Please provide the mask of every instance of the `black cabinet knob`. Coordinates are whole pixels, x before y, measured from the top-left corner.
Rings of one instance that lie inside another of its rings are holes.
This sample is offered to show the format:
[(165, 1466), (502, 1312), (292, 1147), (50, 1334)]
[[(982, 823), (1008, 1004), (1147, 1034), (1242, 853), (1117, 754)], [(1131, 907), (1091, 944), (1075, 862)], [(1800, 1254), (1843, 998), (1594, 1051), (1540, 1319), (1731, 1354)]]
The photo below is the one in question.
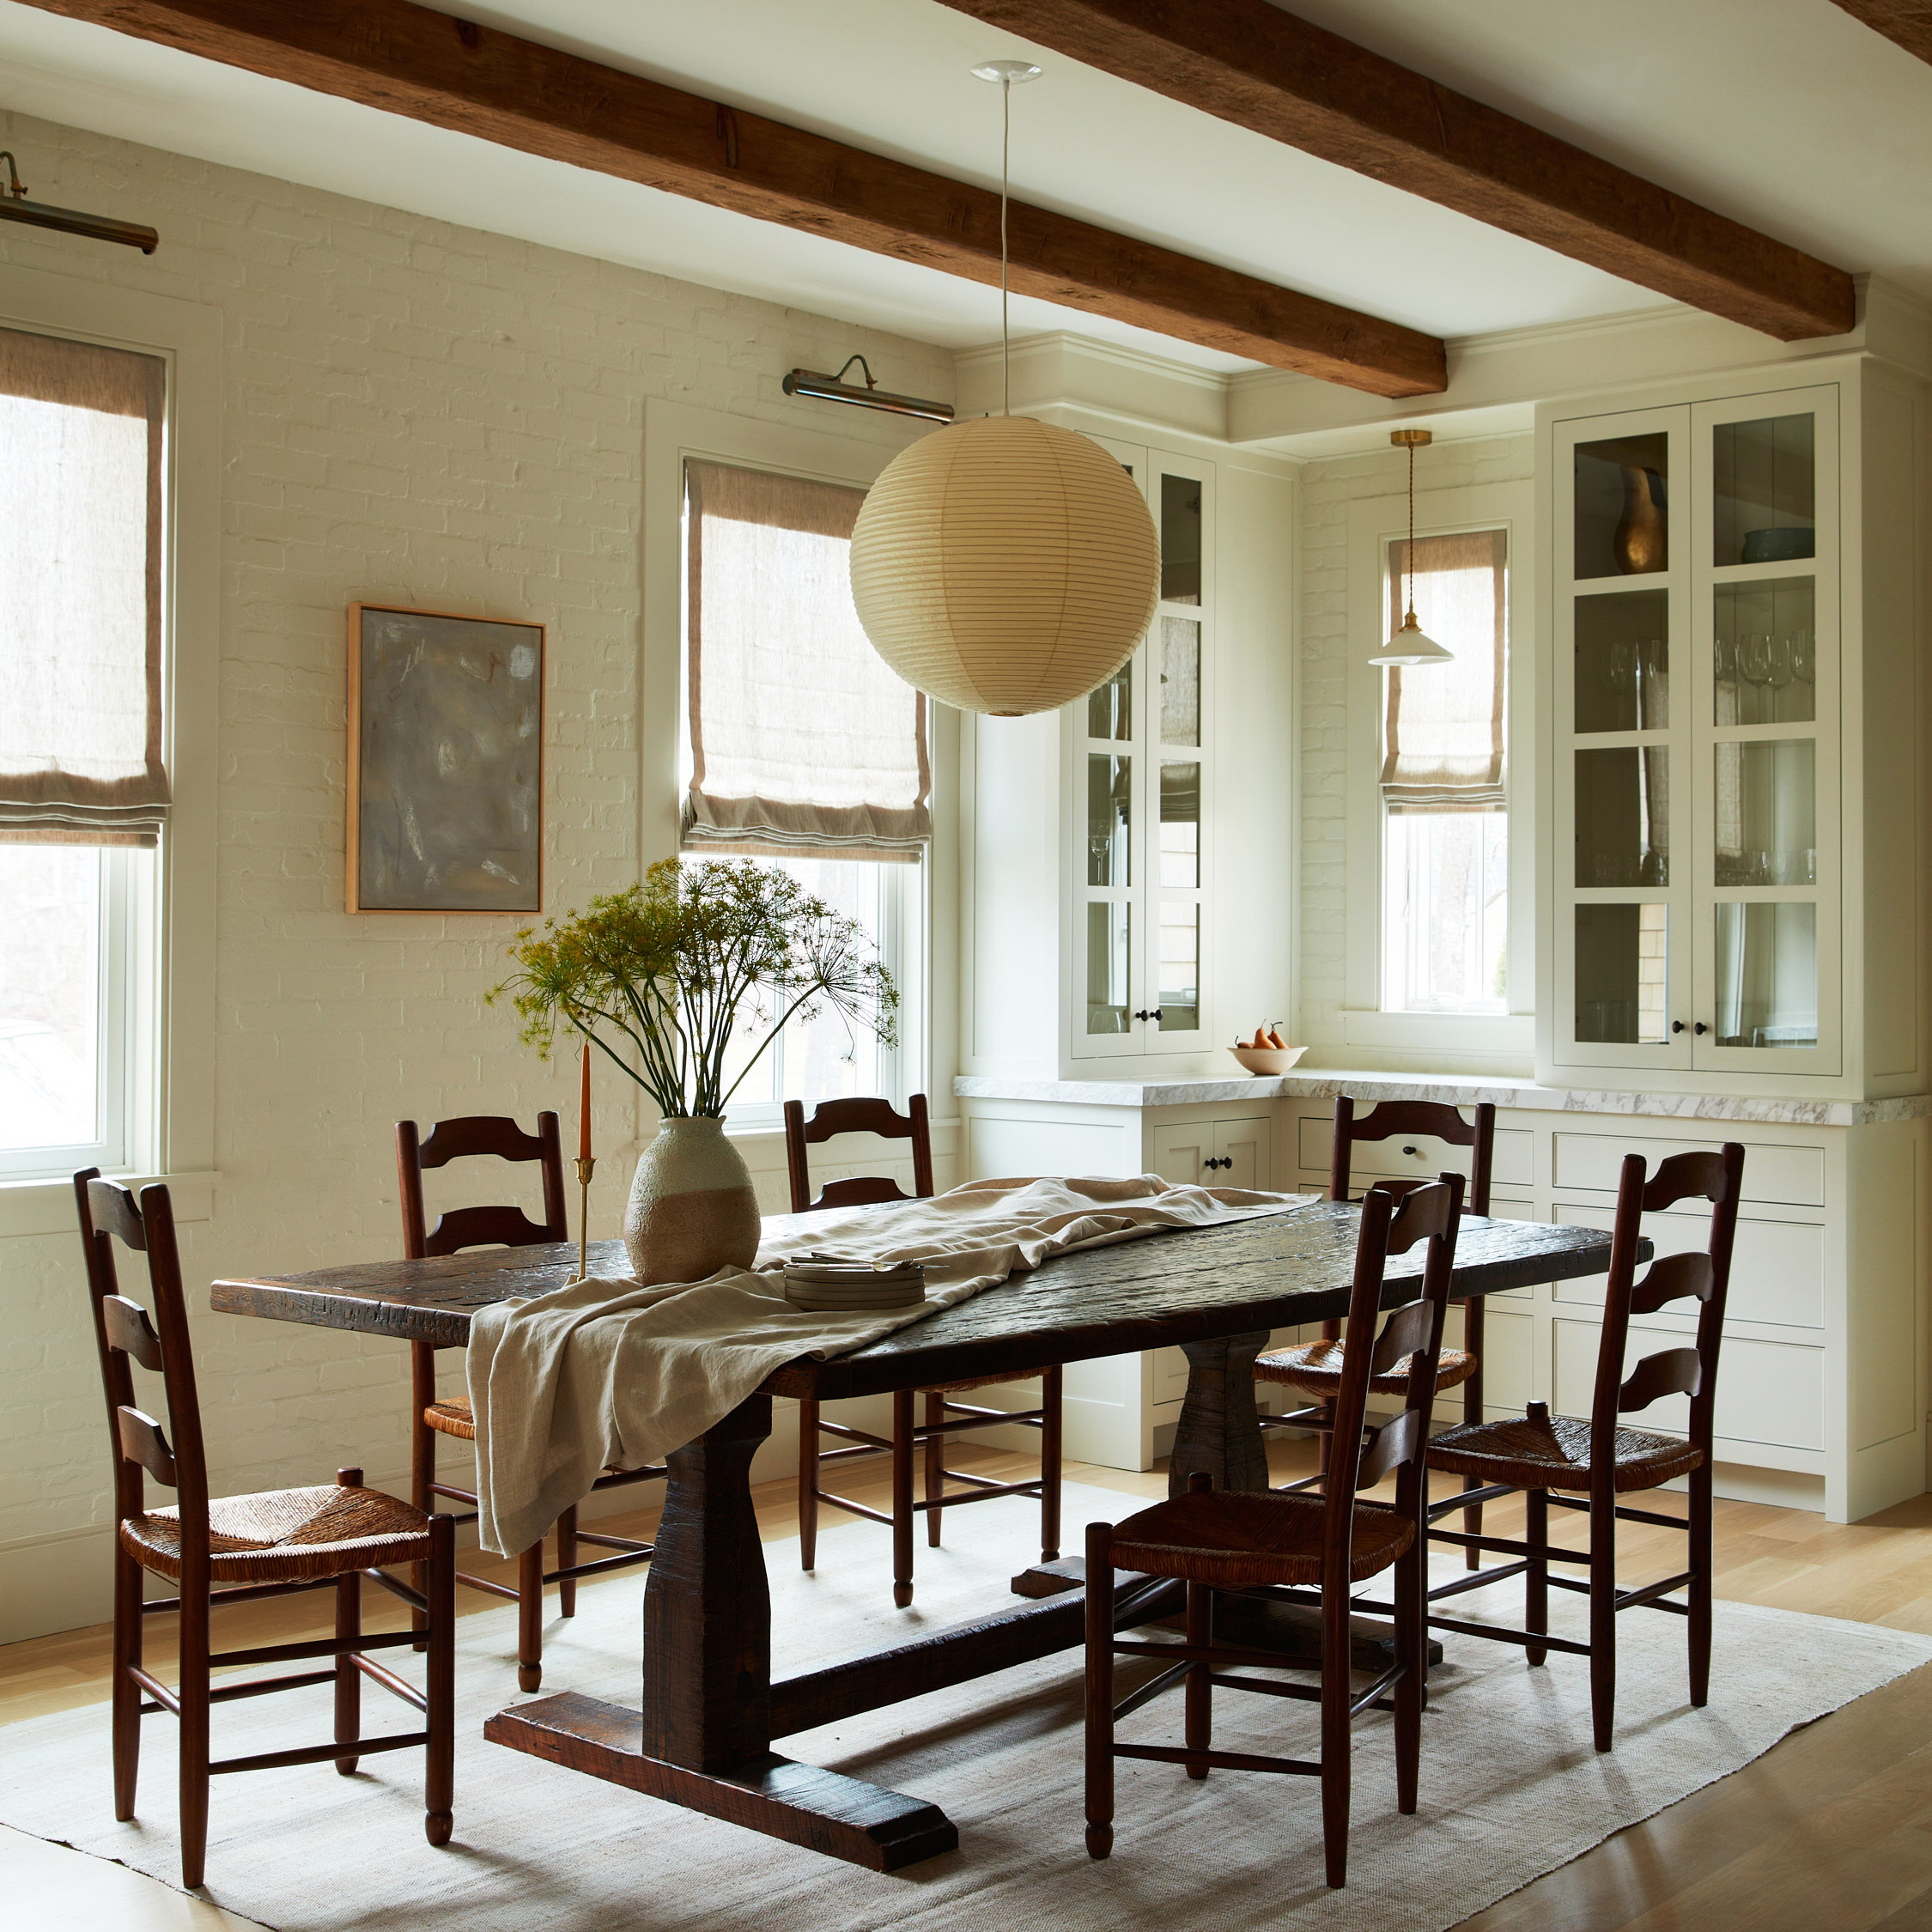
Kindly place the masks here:
[(1710, 1031), (1710, 1028), (1706, 1024), (1700, 1021), (1695, 1024), (1693, 1030), (1695, 1036), (1701, 1036)]
[(1413, 1145), (1405, 1145), (1400, 1151), (1406, 1156), (1419, 1157), (1420, 1150)]
[(1163, 1010), (1157, 1007), (1151, 1010), (1137, 1010), (1133, 1017), (1139, 1020), (1161, 1020), (1163, 1017)]
[(1679, 1021), (1672, 1021), (1671, 1030), (1674, 1035), (1680, 1033), (1686, 1029), (1684, 1022)]

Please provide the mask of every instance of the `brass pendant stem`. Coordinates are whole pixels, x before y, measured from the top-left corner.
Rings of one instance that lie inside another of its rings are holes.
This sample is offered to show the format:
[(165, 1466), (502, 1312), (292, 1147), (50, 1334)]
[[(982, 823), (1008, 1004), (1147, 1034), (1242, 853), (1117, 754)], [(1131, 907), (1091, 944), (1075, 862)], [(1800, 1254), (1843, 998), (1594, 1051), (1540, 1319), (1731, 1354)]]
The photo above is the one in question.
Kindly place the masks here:
[(577, 1281), (587, 1280), (587, 1205), (589, 1187), (596, 1164), (594, 1157), (579, 1157), (574, 1163), (580, 1186), (580, 1267)]

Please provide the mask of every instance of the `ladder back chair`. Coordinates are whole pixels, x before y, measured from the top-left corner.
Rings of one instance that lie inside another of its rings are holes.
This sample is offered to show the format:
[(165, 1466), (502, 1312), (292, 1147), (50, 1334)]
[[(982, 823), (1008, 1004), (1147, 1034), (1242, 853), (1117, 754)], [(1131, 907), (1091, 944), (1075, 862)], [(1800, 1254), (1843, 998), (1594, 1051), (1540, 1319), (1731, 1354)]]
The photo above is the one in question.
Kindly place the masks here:
[[(1496, 1109), (1490, 1103), (1475, 1105), (1473, 1122), (1466, 1122), (1458, 1109), (1443, 1103), (1382, 1102), (1358, 1121), (1352, 1097), (1341, 1095), (1335, 1100), (1329, 1194), (1331, 1200), (1350, 1200), (1353, 1148), (1358, 1142), (1377, 1143), (1406, 1137), (1430, 1138), (1472, 1150), (1465, 1206), (1469, 1214), (1488, 1216), (1490, 1203)], [(1325, 1471), (1344, 1346), (1336, 1321), (1323, 1323), (1321, 1340), (1263, 1353), (1255, 1363), (1255, 1379), (1287, 1387), (1314, 1406), (1260, 1419), (1264, 1428), (1315, 1429), (1321, 1436), (1321, 1469)], [(1437, 1390), (1462, 1386), (1464, 1422), (1481, 1422), (1485, 1414), (1482, 1363), (1484, 1311), (1482, 1297), (1472, 1296), (1461, 1302), (1462, 1346), (1443, 1350), (1438, 1365)], [(1400, 1372), (1379, 1376), (1370, 1385), (1373, 1396), (1400, 1398), (1405, 1385)], [(1374, 1185), (1399, 1197), (1428, 1182), (1420, 1178), (1378, 1179)], [(1482, 1512), (1476, 1505), (1466, 1514), (1465, 1529), (1479, 1534)], [(1319, 1473), (1289, 1487), (1317, 1487), (1321, 1479)], [(1467, 1560), (1473, 1570), (1479, 1560), (1473, 1549)], [(1406, 1145), (1406, 1155), (1420, 1151)]]
[[(73, 1176), (113, 1462), (116, 1529), (111, 1721), (115, 1817), (135, 1817), (142, 1716), (164, 1710), (178, 1719), (181, 1882), (190, 1890), (204, 1883), (211, 1776), (331, 1760), (348, 1777), (363, 1755), (422, 1747), (426, 1752), (425, 1835), (438, 1846), (451, 1838), (454, 1749), (454, 1524), (362, 1485), (361, 1470), (340, 1469), (333, 1485), (211, 1498), (169, 1189), (151, 1184), (139, 1196), (89, 1168)], [(238, 1698), (324, 1683), (335, 1687), (331, 1742), (223, 1759), (210, 1759), (210, 1705)], [(326, 1588), (334, 1593), (334, 1637), (223, 1652), (210, 1649), (214, 1607)], [(399, 1734), (361, 1735), (360, 1685), (364, 1675), (423, 1714), (423, 1728)], [(417, 1614), (424, 1632), (362, 1633), (361, 1583), (365, 1576), (403, 1598)], [(179, 1683), (172, 1690), (143, 1667), (143, 1619), (171, 1610), (179, 1613)], [(428, 1648), (423, 1692), (372, 1660), (368, 1652), (420, 1644)], [(326, 1667), (261, 1680), (210, 1682), (215, 1668), (326, 1658)], [(114, 1242), (145, 1257), (152, 1312), (119, 1288)], [(159, 1375), (167, 1426), (137, 1402), (133, 1367)], [(175, 1585), (175, 1596), (143, 1601), (145, 1572)], [(174, 1504), (150, 1508), (145, 1495), (149, 1478), (175, 1492)], [(419, 1592), (386, 1572), (391, 1565), (413, 1565), (426, 1582)]]
[[(1298, 1491), (1214, 1492), (1206, 1475), (1191, 1473), (1187, 1490), (1115, 1524), (1092, 1523), (1086, 1533), (1086, 1845), (1092, 1858), (1108, 1857), (1113, 1847), (1115, 1759), (1123, 1757), (1181, 1765), (1196, 1780), (1217, 1768), (1308, 1774), (1321, 1778), (1327, 1880), (1334, 1887), (1346, 1883), (1352, 1721), (1368, 1709), (1393, 1711), (1399, 1809), (1416, 1810), (1422, 1710), (1426, 1693), (1426, 1492), (1423, 1461), (1458, 1230), (1462, 1176), (1447, 1175), (1397, 1196), (1377, 1187), (1364, 1198), (1339, 1377), (1327, 1486), (1321, 1497)], [(1320, 1681), (1314, 1686), (1251, 1674), (1255, 1667), (1279, 1669), (1280, 1654), (1228, 1647), (1214, 1641), (1215, 1593), (1320, 1607), (1321, 1617)], [(1211, 1697), (1217, 1686), (1308, 1700), (1320, 1704), (1320, 1753), (1314, 1761), (1212, 1749)], [(1186, 1581), (1185, 1637), (1179, 1644), (1116, 1636), (1116, 1571)], [(1394, 1566), (1393, 1663), (1360, 1690), (1352, 1678), (1351, 1586)], [(1173, 1686), (1185, 1686), (1182, 1747), (1119, 1743), (1115, 1722)], [(1426, 1241), (1421, 1296), (1378, 1321), (1387, 1260)], [(1405, 1382), (1402, 1410), (1376, 1431), (1366, 1428), (1365, 1407), (1372, 1380), (1400, 1366)], [(1168, 1667), (1115, 1704), (1114, 1657), (1121, 1653), (1163, 1660)], [(1358, 1499), (1394, 1471), (1397, 1479), (1393, 1503)]]
[[(470, 1248), (495, 1245), (513, 1248), (568, 1241), (558, 1115), (541, 1112), (536, 1135), (526, 1134), (512, 1118), (469, 1115), (435, 1123), (424, 1139), (414, 1121), (398, 1122), (396, 1133), (404, 1257), (412, 1260), (456, 1254)], [(557, 1568), (546, 1571), (543, 1540), (519, 1553), (517, 1587), (459, 1571), (457, 1580), (468, 1588), (515, 1601), (519, 1607), (519, 1686), (525, 1692), (538, 1690), (542, 1679), (544, 1592), (548, 1584), (557, 1584), (561, 1615), (574, 1617), (578, 1579), (648, 1561), (654, 1548), (651, 1543), (580, 1529), (575, 1504), (562, 1514), (556, 1524)], [(427, 1512), (438, 1497), (468, 1505), (453, 1522), (476, 1520), (477, 1492), (443, 1481), (435, 1473), (437, 1437), (475, 1442), (474, 1414), (467, 1395), (437, 1396), (434, 1346), (419, 1340), (411, 1346), (412, 1502)], [(540, 1163), (544, 1219), (535, 1224), (516, 1206), (465, 1206), (442, 1213), (433, 1230), (427, 1229), (422, 1174), (456, 1160), (480, 1157)], [(606, 1473), (593, 1485), (598, 1491), (652, 1480), (667, 1473), (660, 1466)], [(580, 1563), (577, 1546), (584, 1542), (619, 1553)]]
[[(1515, 1560), (1431, 1590), (1431, 1601), (1520, 1574), (1525, 1577), (1526, 1629), (1517, 1632), (1431, 1614), (1436, 1627), (1519, 1643), (1536, 1667), (1551, 1649), (1589, 1656), (1595, 1748), (1612, 1749), (1616, 1681), (1615, 1615), (1643, 1607), (1686, 1617), (1691, 1704), (1707, 1703), (1711, 1631), (1713, 1437), (1716, 1375), (1744, 1161), (1743, 1146), (1727, 1143), (1722, 1150), (1669, 1156), (1647, 1180), (1643, 1157), (1629, 1154), (1623, 1162), (1590, 1418), (1552, 1417), (1544, 1403), (1531, 1402), (1523, 1419), (1467, 1425), (1443, 1432), (1429, 1447), (1428, 1465), (1485, 1485), (1472, 1493), (1485, 1501), (1523, 1492), (1528, 1526), (1523, 1541), (1437, 1531), (1438, 1540), (1505, 1554)], [(1660, 1581), (1620, 1591), (1615, 1581), (1615, 1531), (1619, 1520), (1684, 1530), (1687, 1535), (1686, 1569)], [(1695, 1198), (1712, 1203), (1707, 1247), (1655, 1260), (1640, 1281), (1635, 1273), (1643, 1216)], [(1631, 1321), (1686, 1299), (1698, 1303), (1694, 1346), (1660, 1350), (1624, 1370)], [(1589, 1596), (1590, 1635), (1587, 1643), (1547, 1634), (1548, 1589), (1552, 1585)], [(1625, 1426), (1621, 1419), (1673, 1394), (1689, 1396), (1688, 1432), (1684, 1437)], [(1625, 1505), (1619, 1498), (1682, 1477), (1688, 1477), (1688, 1510), (1682, 1517)], [(1588, 1550), (1556, 1550), (1547, 1541), (1551, 1504), (1589, 1514)], [(1551, 1574), (1551, 1563), (1584, 1566), (1588, 1580)], [(1461, 1506), (1450, 1498), (1432, 1516)]]
[[(913, 1601), (914, 1520), (925, 1515), (929, 1545), (939, 1546), (943, 1510), (1015, 1494), (1040, 1499), (1042, 1561), (1059, 1556), (1061, 1474), (1062, 1370), (1057, 1365), (1042, 1370), (1040, 1406), (1012, 1413), (955, 1400), (957, 1394), (1013, 1379), (997, 1375), (895, 1393), (890, 1438), (823, 1419), (816, 1399), (800, 1400), (799, 1490), (801, 1567), (814, 1569), (819, 1507), (823, 1503), (892, 1528), (894, 1538), (894, 1600), (902, 1608)], [(792, 1212), (930, 1198), (934, 1191), (927, 1096), (914, 1093), (903, 1116), (880, 1097), (843, 1098), (820, 1103), (808, 1121), (801, 1102), (787, 1101), (784, 1111)], [(1009, 1425), (1036, 1428), (1042, 1435), (1041, 1473), (1033, 1480), (1006, 1484), (945, 1467), (945, 1437), (970, 1430)], [(856, 1132), (911, 1141), (915, 1193), (908, 1197), (890, 1176), (853, 1176), (829, 1180), (813, 1200), (807, 1149), (842, 1133)], [(891, 1457), (893, 1504), (890, 1516), (823, 1489), (823, 1465), (881, 1455)], [(914, 1451), (923, 1449), (924, 1497), (914, 1495)], [(925, 1421), (914, 1425), (914, 1395), (923, 1396)], [(837, 1437), (845, 1446), (824, 1449), (821, 1437)]]

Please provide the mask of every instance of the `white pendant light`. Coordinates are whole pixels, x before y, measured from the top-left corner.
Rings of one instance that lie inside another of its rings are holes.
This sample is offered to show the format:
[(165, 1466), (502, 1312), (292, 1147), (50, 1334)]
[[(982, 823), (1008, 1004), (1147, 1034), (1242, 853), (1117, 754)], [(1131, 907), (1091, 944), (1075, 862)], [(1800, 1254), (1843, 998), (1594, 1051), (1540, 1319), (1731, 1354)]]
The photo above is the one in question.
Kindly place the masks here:
[(1416, 447), (1427, 446), (1433, 440), (1431, 431), (1403, 428), (1391, 433), (1391, 444), (1408, 451), (1408, 545), (1406, 552), (1408, 594), (1406, 614), (1382, 648), (1367, 661), (1376, 665), (1410, 667), (1455, 661), (1454, 653), (1426, 635), (1419, 628), (1413, 605), (1415, 523), (1414, 505), (1414, 457)]
[(1007, 146), (1011, 86), (1036, 78), (1040, 70), (1025, 62), (995, 61), (972, 70), (1002, 87), (1001, 285), (1002, 414), (954, 424), (920, 439), (896, 458), (871, 488), (856, 521), (850, 546), (851, 581), (856, 611), (872, 647), (904, 680), (938, 700), (962, 709), (1002, 717), (1054, 710), (1102, 685), (1133, 652), (1151, 618), (1159, 586), (1159, 545), (1151, 513), (1128, 472), (1090, 437), (1010, 412), (1010, 351), (1007, 320)]

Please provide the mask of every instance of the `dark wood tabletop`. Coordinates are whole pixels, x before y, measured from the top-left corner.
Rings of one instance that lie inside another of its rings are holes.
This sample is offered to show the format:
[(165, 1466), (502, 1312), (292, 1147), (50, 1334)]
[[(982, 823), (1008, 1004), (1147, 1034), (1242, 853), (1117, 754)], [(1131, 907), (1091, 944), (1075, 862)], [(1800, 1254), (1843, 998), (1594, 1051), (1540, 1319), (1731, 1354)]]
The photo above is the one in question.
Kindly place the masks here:
[[(768, 1379), (767, 1393), (839, 1399), (1003, 1371), (1023, 1376), (1052, 1364), (1315, 1321), (1346, 1313), (1358, 1208), (1318, 1200), (1285, 1213), (1201, 1229), (1179, 1230), (1062, 1255), (864, 1348), (828, 1362), (790, 1364)], [(510, 1297), (539, 1295), (566, 1285), (576, 1273), (574, 1243), (420, 1260), (361, 1263), (285, 1277), (258, 1276), (216, 1281), (210, 1299), (216, 1310), (457, 1346), (467, 1345), (471, 1311)], [(1454, 1291), (1459, 1297), (1600, 1273), (1607, 1266), (1609, 1236), (1593, 1228), (1467, 1217), (1459, 1238)], [(1421, 1250), (1389, 1263), (1389, 1304), (1413, 1296)], [(621, 1242), (592, 1243), (592, 1271), (621, 1276), (629, 1269)], [(792, 1230), (789, 1216), (767, 1219), (768, 1236)]]

